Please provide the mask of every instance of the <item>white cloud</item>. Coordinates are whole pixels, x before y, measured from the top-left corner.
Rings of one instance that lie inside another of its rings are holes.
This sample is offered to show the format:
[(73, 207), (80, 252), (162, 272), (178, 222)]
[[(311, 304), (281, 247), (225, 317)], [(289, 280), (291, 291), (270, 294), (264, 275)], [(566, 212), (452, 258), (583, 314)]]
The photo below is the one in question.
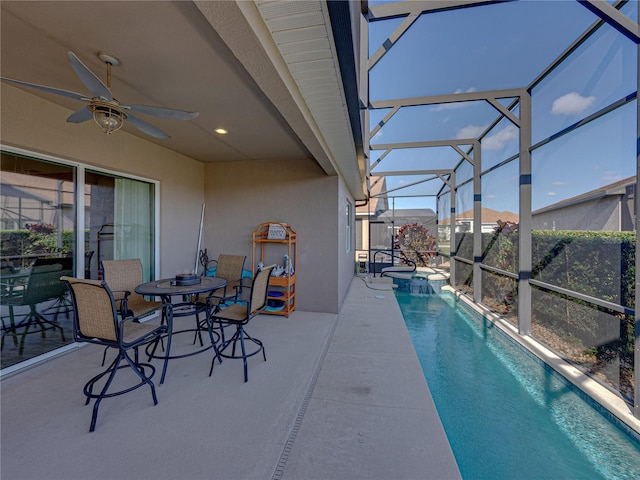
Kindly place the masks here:
[(492, 150), (499, 150), (506, 144), (513, 139), (518, 137), (519, 131), (517, 127), (513, 125), (509, 125), (492, 135), (485, 137), (482, 141), (482, 145), (483, 149)]
[(556, 181), (551, 184), (555, 187), (564, 187), (568, 185), (568, 184), (569, 183), (560, 181)]
[[(467, 102), (454, 102), (452, 103), (445, 103), (432, 106), (431, 110), (436, 112), (439, 111), (463, 108), (467, 106)], [(477, 92), (477, 88), (472, 87), (465, 91), (460, 89), (456, 90), (453, 94)]]
[(623, 179), (623, 177), (617, 172), (607, 171), (609, 172), (604, 172), (604, 173), (601, 178), (606, 183), (613, 183)]
[(557, 196), (557, 193), (555, 192), (547, 192), (547, 194), (545, 195), (550, 196)]
[(576, 92), (570, 92), (556, 99), (553, 103), (551, 113), (558, 115), (575, 115), (584, 111), (592, 105), (595, 101), (597, 97), (593, 96), (585, 97)]
[(456, 135), (456, 139), (470, 139), (468, 138), (474, 139), (478, 137), (487, 127), (483, 126), (469, 125), (460, 129), (459, 129)]

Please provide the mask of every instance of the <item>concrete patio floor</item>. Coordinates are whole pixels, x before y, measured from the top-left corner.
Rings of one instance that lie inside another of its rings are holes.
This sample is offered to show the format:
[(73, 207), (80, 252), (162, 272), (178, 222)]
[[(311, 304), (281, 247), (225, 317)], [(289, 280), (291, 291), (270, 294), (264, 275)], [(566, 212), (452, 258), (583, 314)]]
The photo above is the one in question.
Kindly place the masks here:
[[(355, 277), (339, 315), (295, 311), (290, 317), (260, 315), (246, 329), (266, 345), (267, 362), (260, 355), (249, 359), (249, 383), (243, 383), (242, 361), (227, 359), (208, 376), (212, 352), (170, 361), (165, 384), (157, 385), (158, 405), (154, 407), (148, 387), (102, 402), (95, 432), (88, 433), (92, 406), (84, 406), (83, 384), (100, 370), (102, 349), (91, 344), (1, 380), (1, 480), (28, 479), (168, 479), (172, 480), (211, 479), (353, 479), (457, 479), (460, 475), (392, 291), (385, 284), (369, 284)], [(174, 335), (174, 342), (182, 348), (191, 348), (192, 335)], [(178, 320), (186, 329), (193, 325), (192, 317)], [(159, 367), (154, 380), (159, 383)]]

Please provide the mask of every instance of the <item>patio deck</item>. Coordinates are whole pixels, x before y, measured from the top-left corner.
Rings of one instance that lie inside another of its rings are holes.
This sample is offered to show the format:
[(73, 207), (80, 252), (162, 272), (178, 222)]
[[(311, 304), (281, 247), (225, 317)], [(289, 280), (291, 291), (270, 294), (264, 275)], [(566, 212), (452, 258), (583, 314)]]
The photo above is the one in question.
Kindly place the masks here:
[[(159, 403), (154, 408), (149, 390), (143, 388), (123, 396), (102, 401), (95, 433), (88, 432), (92, 407), (84, 405), (83, 384), (100, 370), (102, 349), (91, 344), (1, 380), (1, 476), (3, 480), (26, 479), (265, 479), (450, 479), (461, 478), (392, 291), (373, 291), (361, 278), (354, 279), (339, 315), (295, 311), (289, 318), (263, 315), (253, 320), (247, 329), (266, 345), (267, 363), (258, 356), (249, 359), (249, 383), (243, 383), (241, 361), (226, 359), (209, 378), (210, 352), (170, 362), (165, 384), (157, 387)], [(174, 341), (188, 343), (193, 339), (190, 335), (176, 335)], [(194, 323), (190, 317), (179, 321)], [(372, 288), (386, 288), (377, 283)]]

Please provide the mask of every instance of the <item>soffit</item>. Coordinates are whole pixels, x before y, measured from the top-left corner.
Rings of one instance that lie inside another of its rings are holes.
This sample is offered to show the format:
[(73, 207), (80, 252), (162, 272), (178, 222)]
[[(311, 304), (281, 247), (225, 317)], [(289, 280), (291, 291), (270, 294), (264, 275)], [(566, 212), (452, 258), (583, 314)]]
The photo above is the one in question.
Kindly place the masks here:
[[(319, 1), (291, 2), (277, 2), (260, 0), (255, 3), (265, 23), (324, 139), (338, 169), (344, 174), (358, 174), (354, 143), (349, 120), (339, 66), (331, 29), (331, 25), (325, 2)], [(336, 158), (351, 158), (351, 162), (339, 165)], [(349, 167), (356, 168), (355, 173)]]

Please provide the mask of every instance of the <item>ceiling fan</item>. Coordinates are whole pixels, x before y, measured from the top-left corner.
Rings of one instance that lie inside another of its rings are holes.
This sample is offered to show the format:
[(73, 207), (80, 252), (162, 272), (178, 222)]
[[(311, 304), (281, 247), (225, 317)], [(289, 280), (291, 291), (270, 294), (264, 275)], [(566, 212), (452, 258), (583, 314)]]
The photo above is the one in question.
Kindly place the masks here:
[(91, 93), (91, 97), (66, 90), (21, 81), (0, 76), (1, 80), (82, 101), (90, 103), (86, 106), (74, 112), (67, 118), (67, 122), (74, 123), (81, 123), (93, 119), (107, 135), (122, 128), (125, 118), (133, 126), (145, 133), (156, 138), (167, 139), (171, 137), (157, 128), (131, 113), (132, 112), (140, 113), (171, 120), (192, 120), (198, 116), (200, 112), (190, 112), (158, 107), (139, 105), (124, 105), (114, 98), (110, 90), (111, 76), (111, 65), (116, 66), (120, 64), (119, 59), (107, 53), (99, 52), (98, 56), (107, 66), (107, 86), (90, 69), (85, 66), (73, 52), (69, 51), (67, 55), (75, 72), (84, 85)]

